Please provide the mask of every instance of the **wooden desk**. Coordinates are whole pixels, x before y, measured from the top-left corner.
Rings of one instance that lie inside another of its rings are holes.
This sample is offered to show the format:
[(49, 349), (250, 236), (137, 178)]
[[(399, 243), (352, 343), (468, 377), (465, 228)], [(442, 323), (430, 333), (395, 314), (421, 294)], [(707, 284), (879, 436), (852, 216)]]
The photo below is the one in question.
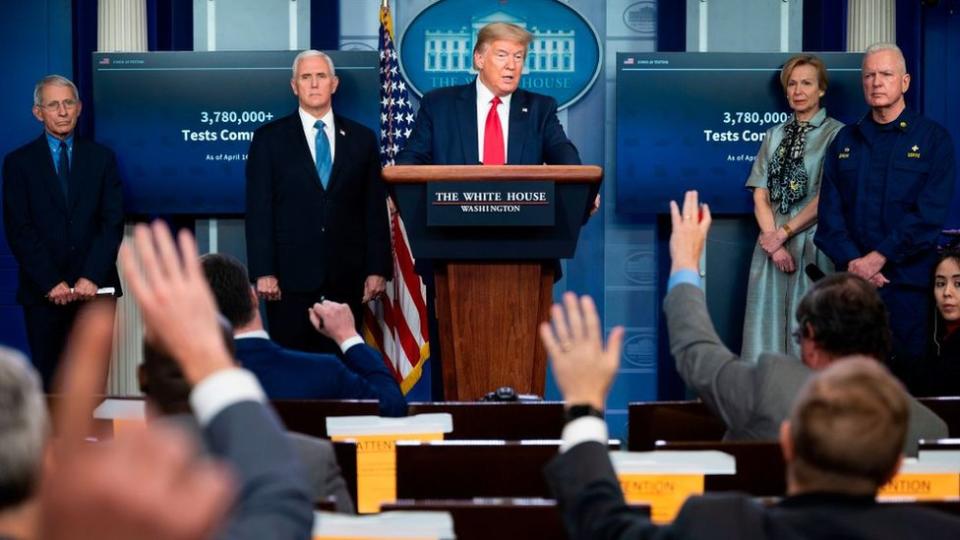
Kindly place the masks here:
[(347, 490), (354, 504), (355, 509), (357, 506), (357, 468), (356, 443), (350, 442), (336, 441), (338, 442), (332, 442), (336, 459), (346, 484)]
[(271, 400), (271, 404), (288, 431), (290, 431), (327, 439), (326, 420), (327, 416), (336, 416), (379, 415), (379, 402), (375, 400)]
[(716, 450), (732, 455), (736, 460), (736, 475), (706, 475), (704, 487), (706, 492), (719, 491), (740, 491), (757, 496), (783, 496), (786, 492), (785, 465), (779, 443), (774, 441), (693, 441), (671, 442), (665, 441), (657, 444), (656, 450)]
[(536, 439), (560, 439), (565, 422), (563, 402), (417, 402), (409, 404), (408, 410), (410, 415), (428, 413), (449, 413), (453, 418), (453, 432), (445, 435), (445, 439), (451, 440), (474, 439), (496, 439), (513, 440)]
[[(397, 499), (471, 499), (477, 497), (530, 497), (549, 498), (551, 494), (544, 478), (543, 468), (558, 452), (560, 441), (466, 441), (400, 442), (396, 445), (397, 483)], [(619, 448), (619, 441), (612, 441), (611, 449)]]
[(917, 398), (920, 403), (928, 407), (936, 414), (947, 423), (949, 436), (955, 438), (960, 437), (960, 397), (923, 397)]
[(722, 420), (714, 416), (701, 401), (664, 401), (660, 402), (634, 402), (629, 404), (628, 409), (629, 428), (628, 437), (628, 448), (632, 451), (648, 451), (654, 449), (658, 440), (669, 441), (702, 441), (721, 440), (726, 430)]

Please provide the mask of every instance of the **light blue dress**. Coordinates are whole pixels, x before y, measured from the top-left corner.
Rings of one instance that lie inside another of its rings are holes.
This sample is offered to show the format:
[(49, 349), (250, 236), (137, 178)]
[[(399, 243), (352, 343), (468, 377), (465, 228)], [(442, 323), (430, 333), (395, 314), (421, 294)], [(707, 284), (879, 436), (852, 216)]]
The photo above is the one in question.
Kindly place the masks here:
[[(795, 313), (801, 299), (812, 284), (803, 269), (810, 263), (814, 263), (826, 273), (833, 272), (833, 263), (815, 247), (813, 240), (816, 230), (816, 223), (804, 230), (797, 233), (783, 244), (796, 263), (796, 270), (789, 274), (779, 271), (757, 242), (753, 253), (750, 270), (743, 332), (742, 359), (755, 362), (760, 353), (773, 352), (800, 357), (799, 347), (792, 335), (796, 325)], [(787, 215), (779, 213), (776, 203), (772, 203), (775, 222), (778, 228), (798, 214), (819, 192), (823, 162), (826, 150), (835, 135), (844, 124), (828, 116), (822, 107), (809, 123), (814, 127), (805, 136), (804, 163), (809, 182), (808, 192), (805, 198), (795, 203)], [(747, 189), (767, 188), (768, 166), (784, 136), (784, 126), (794, 120), (792, 115), (786, 123), (770, 128), (766, 133), (746, 184)]]

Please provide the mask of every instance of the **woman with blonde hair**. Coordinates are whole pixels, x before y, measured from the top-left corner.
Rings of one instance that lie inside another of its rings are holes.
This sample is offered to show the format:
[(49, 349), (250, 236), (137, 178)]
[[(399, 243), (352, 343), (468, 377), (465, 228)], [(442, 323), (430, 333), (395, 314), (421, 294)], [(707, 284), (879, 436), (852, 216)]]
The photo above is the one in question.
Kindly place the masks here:
[(780, 81), (793, 114), (785, 122), (767, 130), (745, 186), (753, 191), (756, 219), (761, 231), (753, 254), (749, 278), (741, 357), (754, 362), (762, 352), (776, 352), (800, 357), (799, 345), (792, 338), (795, 309), (811, 283), (802, 270), (807, 264), (814, 263), (825, 271), (832, 271), (834, 265), (814, 245), (821, 174), (826, 149), (843, 124), (827, 115), (827, 111), (819, 105), (828, 85), (827, 69), (821, 59), (811, 55), (798, 55), (787, 61), (781, 70)]

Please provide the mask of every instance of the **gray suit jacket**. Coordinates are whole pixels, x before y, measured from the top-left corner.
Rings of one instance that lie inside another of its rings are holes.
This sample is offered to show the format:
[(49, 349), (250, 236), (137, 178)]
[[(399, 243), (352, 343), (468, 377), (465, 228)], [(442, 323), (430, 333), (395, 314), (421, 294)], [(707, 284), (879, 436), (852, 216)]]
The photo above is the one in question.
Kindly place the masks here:
[[(314, 496), (314, 501), (323, 501), (332, 496), (337, 512), (351, 514), (355, 513), (354, 505), (344, 480), (331, 442), (299, 433), (287, 432), (287, 439), (294, 453), (305, 470), (305, 478)], [(203, 444), (201, 428), (192, 414), (177, 414), (161, 418), (163, 421), (176, 425)]]
[(310, 539), (312, 534), (313, 510), (310, 490), (303, 478), (302, 468), (286, 438), (279, 421), (266, 405), (253, 401), (241, 401), (227, 407), (217, 414), (203, 430), (204, 441), (210, 453), (228, 465), (233, 473), (238, 490), (237, 500), (221, 536), (230, 540), (247, 539)]
[[(677, 369), (687, 385), (693, 388), (709, 408), (723, 420), (728, 429), (725, 439), (738, 440), (777, 439), (780, 422), (788, 417), (794, 398), (811, 373), (810, 368), (797, 358), (778, 354), (762, 353), (756, 364), (741, 360), (721, 342), (710, 319), (702, 289), (689, 284), (679, 284), (668, 293), (664, 301), (664, 309), (668, 329), (671, 353), (675, 358)], [(907, 455), (916, 456), (918, 439), (944, 438), (948, 436), (947, 424), (930, 410), (910, 396), (910, 421), (904, 450)]]
[(334, 497), (336, 512), (351, 514), (355, 512), (353, 502), (348, 491), (334, 452), (333, 446), (330, 441), (298, 433), (288, 432), (288, 438), (306, 471), (308, 484), (313, 488), (317, 500), (324, 500), (328, 497)]

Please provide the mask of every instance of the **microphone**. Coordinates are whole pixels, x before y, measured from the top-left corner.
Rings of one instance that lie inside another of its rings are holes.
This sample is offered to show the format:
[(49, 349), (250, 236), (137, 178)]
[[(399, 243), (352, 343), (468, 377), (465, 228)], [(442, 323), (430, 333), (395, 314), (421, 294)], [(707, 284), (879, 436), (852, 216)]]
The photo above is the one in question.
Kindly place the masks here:
[(804, 269), (805, 273), (811, 281), (816, 282), (825, 277), (827, 275), (814, 263), (810, 263)]

